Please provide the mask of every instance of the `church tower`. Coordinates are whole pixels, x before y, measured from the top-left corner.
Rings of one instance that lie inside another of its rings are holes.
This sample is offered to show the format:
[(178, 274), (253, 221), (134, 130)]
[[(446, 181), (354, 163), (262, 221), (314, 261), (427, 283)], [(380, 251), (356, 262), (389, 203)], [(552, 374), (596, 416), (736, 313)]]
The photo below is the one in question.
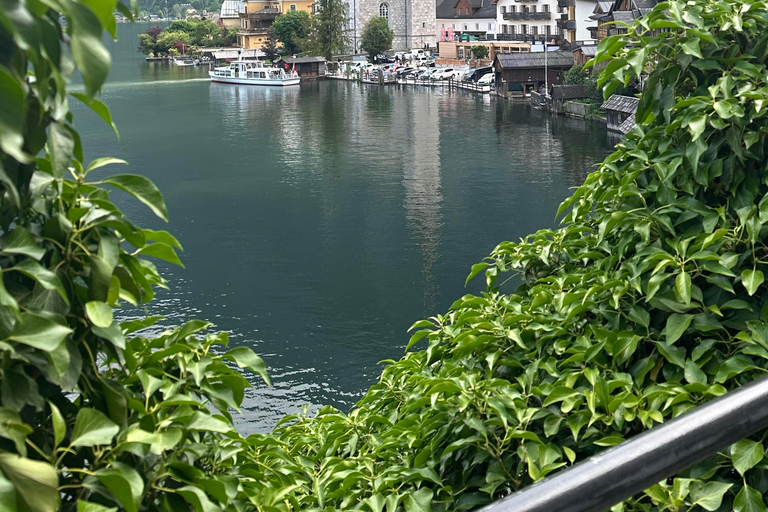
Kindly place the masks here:
[(348, 23), (348, 30), (351, 43), (355, 52), (361, 52), (360, 47), (361, 36), (367, 22), (372, 18), (378, 16), (386, 18), (394, 34), (392, 48), (395, 52), (418, 48), (424, 48), (425, 44), (433, 48), (436, 44), (436, 11), (435, 0), (346, 0), (346, 9), (349, 14)]

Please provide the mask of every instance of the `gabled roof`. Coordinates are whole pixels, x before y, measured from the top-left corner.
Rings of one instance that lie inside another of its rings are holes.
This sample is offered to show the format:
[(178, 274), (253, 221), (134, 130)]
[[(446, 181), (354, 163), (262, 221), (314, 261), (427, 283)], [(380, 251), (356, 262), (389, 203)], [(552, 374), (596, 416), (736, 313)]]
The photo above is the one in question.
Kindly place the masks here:
[[(534, 52), (530, 53), (513, 53), (505, 54), (497, 53), (495, 59), (499, 64), (502, 69), (529, 68), (543, 68), (545, 64), (545, 57), (544, 52)], [(558, 51), (547, 52), (546, 62), (549, 67), (557, 67), (568, 68), (573, 65), (573, 56), (572, 52)]]
[(580, 50), (581, 50), (582, 54), (587, 57), (594, 57), (596, 54), (597, 45), (585, 45), (577, 48), (572, 51), (574, 52)]
[(632, 112), (618, 128), (620, 132), (626, 135), (630, 132), (635, 125), (636, 121), (635, 114)]
[(602, 104), (601, 108), (605, 110), (609, 110), (632, 114), (636, 112), (639, 102), (639, 98), (614, 94), (606, 102)]
[(467, 0), (473, 8), (473, 13), (457, 15), (456, 6), (460, 0), (444, 0), (436, 6), (436, 19), (482, 19), (491, 18), (495, 19), (497, 15), (497, 8), (495, 4), (492, 0)]
[(242, 1), (230, 0), (225, 0), (221, 7), (220, 16), (223, 18), (235, 18), (239, 17), (239, 13), (243, 11)]

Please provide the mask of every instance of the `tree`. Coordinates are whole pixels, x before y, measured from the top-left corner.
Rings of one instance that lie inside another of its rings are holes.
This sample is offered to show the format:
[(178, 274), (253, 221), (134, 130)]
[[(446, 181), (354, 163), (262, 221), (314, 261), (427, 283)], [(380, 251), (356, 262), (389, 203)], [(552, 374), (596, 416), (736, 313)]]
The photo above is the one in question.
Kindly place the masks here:
[(484, 45), (473, 45), (470, 49), (476, 60), (481, 60), (487, 57), (489, 53), (488, 47)]
[(173, 18), (177, 19), (181, 18), (182, 14), (181, 6), (178, 4), (174, 4), (171, 9), (171, 14)]
[(184, 49), (183, 53), (186, 53), (186, 48), (192, 44), (192, 38), (188, 33), (180, 31), (170, 31), (166, 30), (158, 37), (156, 45), (157, 53), (164, 54), (168, 52), (172, 48), (180, 46)]
[(372, 58), (382, 53), (391, 48), (394, 36), (394, 32), (390, 29), (388, 19), (381, 17), (372, 17), (365, 26), (361, 38), (361, 49), (369, 54)]
[(289, 11), (279, 15), (272, 25), (271, 29), (283, 44), (286, 54), (295, 54), (300, 50), (299, 42), (306, 37), (310, 22), (310, 18), (309, 13), (302, 11)]
[(277, 39), (271, 29), (267, 32), (267, 36), (261, 48), (265, 55), (266, 60), (273, 62), (277, 61), (280, 54), (280, 50), (277, 44)]
[(310, 24), (306, 39), (300, 44), (304, 51), (323, 56), (330, 61), (333, 55), (344, 52), (348, 49), (349, 39), (346, 34), (347, 15), (342, 0), (318, 0), (316, 4), (318, 12), (310, 17)]
[(148, 55), (158, 53), (157, 42), (158, 37), (163, 31), (161, 27), (157, 26), (152, 26), (145, 31), (144, 33), (139, 35), (139, 44), (138, 51)]

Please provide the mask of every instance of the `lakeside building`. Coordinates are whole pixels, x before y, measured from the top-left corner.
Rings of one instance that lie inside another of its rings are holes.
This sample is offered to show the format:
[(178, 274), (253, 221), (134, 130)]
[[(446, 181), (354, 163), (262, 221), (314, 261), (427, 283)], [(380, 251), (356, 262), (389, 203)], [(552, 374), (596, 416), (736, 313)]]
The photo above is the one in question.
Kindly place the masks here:
[(295, 69), (296, 73), (303, 79), (311, 79), (324, 78), (326, 75), (326, 59), (323, 57), (286, 57), (281, 59), (275, 64), (279, 67), (285, 67), (285, 69)]
[(491, 0), (444, 0), (436, 7), (437, 35), (439, 42), (454, 42), (454, 34), (466, 34), (481, 41), (495, 39), (497, 21), (496, 4)]
[(594, 38), (591, 25), (596, 22), (591, 17), (595, 11), (598, 0), (442, 0), (436, 7), (437, 28), (436, 37), (439, 41), (491, 40), (539, 43), (549, 42), (574, 47), (583, 44), (591, 44)]
[(218, 25), (224, 28), (240, 28), (240, 13), (243, 8), (243, 2), (238, 0), (225, 0), (222, 4), (218, 19)]
[(243, 2), (238, 14), (240, 23), (237, 38), (237, 45), (245, 49), (260, 49), (266, 40), (268, 30), (277, 17), (283, 12), (294, 11), (303, 11), (311, 13), (315, 2), (314, 0), (248, 0)]
[(390, 28), (394, 33), (392, 49), (398, 51), (417, 48), (434, 47), (436, 43), (436, 14), (434, 0), (345, 0), (344, 4), (347, 15), (347, 33), (353, 53), (359, 53), (362, 33), (366, 24), (374, 17), (382, 17), (387, 19)]
[(563, 84), (564, 73), (573, 66), (573, 55), (571, 51), (548, 51), (545, 57), (544, 52), (522, 53), (496, 54), (493, 63), (497, 89), (504, 94), (508, 92), (517, 97), (525, 97), (532, 91), (538, 92), (545, 83), (550, 86)]
[(440, 55), (439, 63), (451, 65), (462, 65), (468, 60), (472, 59), (471, 46), (481, 45), (488, 47), (489, 53), (487, 58), (480, 61), (480, 65), (490, 65), (497, 54), (523, 53), (532, 51), (529, 43), (514, 41), (482, 41), (460, 42), (451, 42), (445, 41), (438, 44)]
[(616, 0), (611, 2), (598, 1), (598, 5), (594, 9), (590, 18), (597, 21), (597, 25), (591, 28), (593, 39), (600, 40), (611, 35), (626, 34), (627, 28), (620, 24), (616, 24), (611, 22), (623, 22), (629, 24), (647, 14), (655, 7), (659, 0)]

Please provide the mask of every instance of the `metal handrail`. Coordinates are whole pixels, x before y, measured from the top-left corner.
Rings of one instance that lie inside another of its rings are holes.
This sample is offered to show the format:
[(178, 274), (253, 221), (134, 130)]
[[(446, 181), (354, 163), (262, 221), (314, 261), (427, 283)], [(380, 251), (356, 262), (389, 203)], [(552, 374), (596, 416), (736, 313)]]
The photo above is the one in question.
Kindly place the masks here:
[(683, 415), (583, 461), (570, 468), (482, 508), (478, 512), (603, 512), (618, 503), (716, 453), (725, 447), (768, 427), (768, 377), (763, 377), (737, 390), (732, 391)]

